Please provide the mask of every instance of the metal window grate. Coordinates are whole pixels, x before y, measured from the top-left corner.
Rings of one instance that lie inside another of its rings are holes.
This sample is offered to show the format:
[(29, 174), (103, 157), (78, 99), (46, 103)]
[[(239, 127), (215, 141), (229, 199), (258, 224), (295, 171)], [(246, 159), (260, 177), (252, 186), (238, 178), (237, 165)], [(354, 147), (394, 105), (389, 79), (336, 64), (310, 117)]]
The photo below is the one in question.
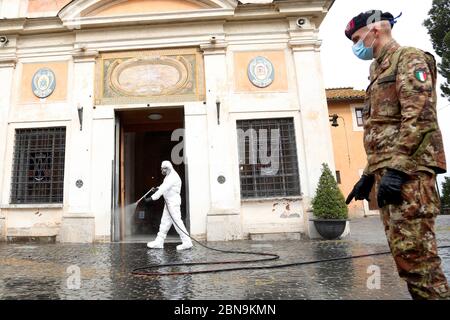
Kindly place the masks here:
[[(283, 196), (295, 196), (300, 195), (300, 188), (295, 134), (293, 118), (282, 118), (278, 119), (237, 120), (240, 169), (241, 195), (243, 199)], [(269, 156), (270, 161), (261, 157), (261, 153)]]
[(14, 154), (12, 175), (11, 198), (11, 204), (61, 203), (63, 202), (63, 196), (65, 153), (66, 127), (53, 127), (50, 128), (16, 129), (15, 138)]

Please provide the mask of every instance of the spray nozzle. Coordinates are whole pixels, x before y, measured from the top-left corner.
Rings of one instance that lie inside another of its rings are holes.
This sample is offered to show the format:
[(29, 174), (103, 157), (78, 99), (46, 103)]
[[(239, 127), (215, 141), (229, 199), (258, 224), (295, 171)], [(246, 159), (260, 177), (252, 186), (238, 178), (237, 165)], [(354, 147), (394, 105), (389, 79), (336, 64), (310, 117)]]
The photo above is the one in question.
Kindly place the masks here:
[(154, 191), (155, 191), (156, 188), (154, 187), (152, 187), (149, 191), (140, 198), (136, 203), (138, 203), (144, 199), (148, 194)]

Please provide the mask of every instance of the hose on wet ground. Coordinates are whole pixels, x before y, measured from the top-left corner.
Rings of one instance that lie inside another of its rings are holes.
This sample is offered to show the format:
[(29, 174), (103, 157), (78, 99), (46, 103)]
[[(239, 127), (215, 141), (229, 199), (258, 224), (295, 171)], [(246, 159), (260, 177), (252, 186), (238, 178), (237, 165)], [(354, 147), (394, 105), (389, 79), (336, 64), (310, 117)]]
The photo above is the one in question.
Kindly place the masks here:
[(177, 229), (186, 234), (189, 238), (205, 248), (209, 250), (215, 251), (223, 253), (265, 256), (266, 258), (247, 260), (237, 260), (206, 262), (184, 263), (157, 264), (133, 269), (132, 275), (149, 276), (160, 276), (181, 275), (205, 273), (220, 272), (238, 270), (244, 270), (247, 268), (225, 268), (195, 271), (177, 272), (164, 272), (166, 273), (145, 271), (145, 270), (158, 269), (166, 267), (195, 266), (194, 265), (239, 264), (248, 263), (263, 262), (277, 260), (281, 257), (277, 254), (251, 251), (236, 251), (213, 248), (208, 246), (193, 238), (179, 227), (174, 220), (169, 210), (167, 210), (173, 222)]
[[(339, 257), (315, 260), (297, 262), (282, 264), (243, 267), (225, 268), (191, 271), (161, 272), (149, 271), (169, 267), (184, 267), (204, 265), (240, 264), (272, 261), (280, 259), (280, 256), (276, 254), (264, 252), (246, 251), (236, 251), (213, 248), (206, 245), (193, 238), (179, 227), (174, 220), (169, 210), (168, 211), (170, 216), (175, 226), (192, 240), (209, 250), (230, 254), (234, 254), (257, 255), (267, 257), (260, 259), (244, 260), (222, 261), (181, 263), (155, 264), (133, 269), (131, 273), (137, 276), (152, 276), (156, 277), (198, 274), (214, 273), (247, 270), (253, 270), (272, 269), (308, 265), (328, 262), (348, 260), (391, 254), (391, 251), (385, 251), (366, 254)], [(437, 247), (440, 249), (450, 248), (450, 245)]]

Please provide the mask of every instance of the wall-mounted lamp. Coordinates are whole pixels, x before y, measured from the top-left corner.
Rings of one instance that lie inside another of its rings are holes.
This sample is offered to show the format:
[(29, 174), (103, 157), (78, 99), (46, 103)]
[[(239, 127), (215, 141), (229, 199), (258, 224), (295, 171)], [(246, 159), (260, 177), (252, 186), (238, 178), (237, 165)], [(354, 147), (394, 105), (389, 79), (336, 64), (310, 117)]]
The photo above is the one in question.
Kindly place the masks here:
[(338, 127), (339, 125), (337, 119), (340, 117), (336, 114), (332, 114), (334, 115), (329, 115), (329, 121), (332, 122), (332, 126), (334, 127)]
[(339, 127), (338, 118), (342, 119), (344, 125), (344, 129), (347, 147), (347, 151), (349, 166), (350, 168), (351, 162), (350, 153), (348, 136), (347, 135), (347, 131), (346, 126), (345, 119), (337, 114), (332, 114), (334, 115), (329, 115), (329, 121), (333, 123), (331, 125), (334, 127)]
[(218, 96), (216, 99), (216, 101), (217, 115), (218, 125), (220, 125), (220, 110), (221, 102)]
[(79, 120), (80, 124), (80, 131), (82, 131), (83, 117), (83, 108), (80, 103), (77, 107)]

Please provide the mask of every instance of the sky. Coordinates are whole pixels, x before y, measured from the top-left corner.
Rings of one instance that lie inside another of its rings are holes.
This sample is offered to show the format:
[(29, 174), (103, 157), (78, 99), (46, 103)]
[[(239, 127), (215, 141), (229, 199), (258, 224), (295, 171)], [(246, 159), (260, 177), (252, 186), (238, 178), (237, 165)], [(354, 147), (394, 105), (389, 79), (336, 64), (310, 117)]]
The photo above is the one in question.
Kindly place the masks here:
[[(433, 49), (432, 43), (426, 29), (423, 25), (423, 21), (428, 18), (428, 13), (432, 6), (432, 0), (336, 0), (321, 26), (319, 36), (322, 42), (321, 56), (326, 88), (347, 87), (353, 87), (357, 89), (366, 89), (369, 84), (368, 80), (370, 61), (363, 61), (355, 57), (352, 51), (352, 42), (346, 38), (344, 32), (347, 24), (351, 18), (362, 12), (374, 9), (391, 12), (396, 18), (402, 11), (402, 15), (393, 29), (393, 36), (400, 45), (417, 47), (423, 50), (431, 52), (440, 61)], [(447, 167), (450, 172), (450, 101), (445, 98), (439, 98), (437, 107), (439, 124), (443, 135), (447, 159)], [(439, 185), (444, 180), (444, 176), (450, 177), (450, 173), (438, 176)], [(440, 75), (438, 81), (442, 83), (443, 79)], [(439, 97), (442, 91), (437, 88)]]

